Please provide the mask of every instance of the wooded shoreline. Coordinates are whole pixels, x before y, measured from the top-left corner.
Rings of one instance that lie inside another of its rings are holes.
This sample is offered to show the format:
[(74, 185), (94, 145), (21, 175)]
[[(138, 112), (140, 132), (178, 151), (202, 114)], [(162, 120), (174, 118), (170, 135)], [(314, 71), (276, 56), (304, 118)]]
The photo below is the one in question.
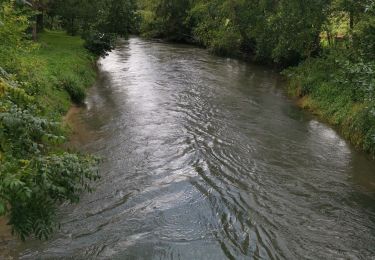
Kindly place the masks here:
[(69, 130), (60, 122), (72, 103), (80, 104), (85, 100), (86, 88), (95, 82), (95, 61), (115, 48), (116, 38), (135, 34), (148, 38), (193, 43), (203, 47), (213, 54), (230, 57), (245, 57), (261, 64), (275, 64), (289, 81), (288, 92), (292, 97), (299, 98), (301, 107), (310, 110), (322, 120), (329, 123), (357, 148), (375, 157), (375, 1), (333, 0), (312, 1), (290, 0), (273, 1), (229, 0), (197, 1), (183, 0), (100, 0), (96, 1), (76, 0), (36, 0), (30, 1), (0, 0), (0, 215), (8, 218), (14, 232), (23, 239), (33, 236), (47, 239), (56, 227), (56, 204), (63, 202), (77, 203), (82, 191), (91, 191), (90, 182), (98, 179), (98, 160), (92, 156), (65, 150), (63, 144), (68, 140)]

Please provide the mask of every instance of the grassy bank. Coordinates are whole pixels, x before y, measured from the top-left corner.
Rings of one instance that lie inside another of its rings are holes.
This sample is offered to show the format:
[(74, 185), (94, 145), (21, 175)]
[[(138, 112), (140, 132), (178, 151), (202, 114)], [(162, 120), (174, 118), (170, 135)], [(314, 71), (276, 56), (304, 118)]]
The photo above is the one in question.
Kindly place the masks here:
[(39, 35), (38, 43), (33, 43), (18, 36), (21, 47), (13, 43), (9, 49), (1, 49), (0, 54), (0, 185), (0, 215), (5, 217), (13, 232), (23, 239), (33, 235), (39, 238), (47, 238), (58, 227), (56, 219), (56, 206), (60, 203), (65, 202), (76, 203), (82, 191), (90, 191), (90, 182), (98, 178), (97, 163), (96, 159), (90, 156), (64, 151), (62, 145), (67, 139), (67, 134), (61, 123), (63, 117), (73, 102), (78, 103), (83, 101), (85, 97), (85, 90), (94, 82), (96, 74), (94, 64), (96, 58), (84, 48), (84, 42), (78, 37), (70, 37), (63, 32), (47, 31)]
[(39, 45), (35, 50), (24, 56), (24, 63), (31, 65), (27, 71), (17, 74), (24, 80), (28, 82), (35, 89), (29, 89), (28, 92), (37, 98), (39, 102), (43, 104), (43, 114), (50, 116), (60, 116), (66, 113), (72, 102), (82, 102), (85, 97), (85, 90), (88, 86), (92, 85), (95, 79), (95, 57), (83, 48), (84, 41), (79, 37), (68, 36), (65, 32), (55, 31), (48, 31), (41, 34), (38, 41)]
[(331, 53), (320, 58), (310, 59), (306, 61), (297, 68), (289, 69), (283, 73), (289, 77), (289, 84), (288, 89), (290, 94), (295, 97), (299, 97), (298, 103), (301, 107), (310, 111), (339, 130), (343, 136), (359, 149), (367, 152), (375, 157), (375, 65), (374, 61), (365, 61), (358, 59), (354, 60), (352, 55), (341, 51), (341, 53)]

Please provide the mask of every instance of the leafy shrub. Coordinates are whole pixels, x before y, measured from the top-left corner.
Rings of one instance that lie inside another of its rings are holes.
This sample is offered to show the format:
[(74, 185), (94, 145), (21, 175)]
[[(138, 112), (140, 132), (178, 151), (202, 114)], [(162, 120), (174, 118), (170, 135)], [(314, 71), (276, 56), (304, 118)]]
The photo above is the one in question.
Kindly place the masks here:
[(160, 32), (161, 24), (160, 26), (160, 21), (158, 21), (155, 13), (150, 11), (142, 10), (144, 11), (139, 11), (140, 22), (139, 23), (139, 29), (142, 33), (143, 36), (147, 38), (153, 38), (160, 37), (162, 32)]
[(0, 216), (7, 216), (13, 231), (23, 239), (33, 234), (40, 238), (47, 238), (56, 226), (54, 218), (56, 214), (56, 203), (65, 201), (77, 202), (81, 191), (90, 190), (89, 182), (98, 178), (96, 159), (93, 157), (61, 152), (58, 147), (65, 139), (60, 124), (38, 116), (36, 107), (33, 103), (33, 98), (27, 95), (23, 90), (18, 88), (18, 84), (0, 76)]
[(89, 31), (84, 34), (83, 37), (85, 41), (85, 48), (96, 55), (101, 56), (106, 56), (108, 51), (111, 51), (114, 47), (116, 38), (114, 34), (108, 33), (103, 33), (96, 31)]
[(4, 162), (0, 167), (0, 178), (1, 182), (0, 187), (0, 215), (8, 214), (9, 218), (9, 223), (12, 227), (14, 232), (20, 235), (23, 240), (31, 234), (35, 234), (40, 239), (48, 237), (56, 226), (56, 220), (54, 219), (56, 212), (56, 203), (67, 201), (74, 203), (78, 201), (79, 195), (83, 190), (90, 190), (86, 182), (97, 179), (92, 158), (79, 156), (73, 154), (63, 153), (61, 154), (53, 154), (49, 156), (36, 156), (27, 160), (16, 160), (13, 158), (5, 157)]
[[(195, 40), (201, 45), (205, 46), (213, 53), (220, 55), (234, 56), (239, 53), (242, 41), (241, 35), (234, 21), (228, 18), (229, 16), (228, 11), (221, 5), (214, 1), (211, 3), (198, 4), (191, 9), (187, 21), (192, 24), (195, 24), (193, 31)], [(215, 12), (210, 13), (211, 7)]]
[(375, 60), (375, 17), (371, 17), (369, 21), (361, 22), (361, 23), (357, 25), (357, 29), (354, 34), (354, 48), (358, 50), (360, 52), (361, 56), (370, 61), (371, 60)]
[(234, 28), (228, 28), (220, 28), (216, 31), (214, 33), (214, 37), (212, 38), (210, 43), (208, 47), (210, 51), (216, 54), (221, 55), (227, 56), (236, 55), (239, 51), (240, 46), (241, 42), (241, 38), (239, 34)]
[(364, 61), (359, 55), (353, 55), (352, 50), (331, 50), (328, 54), (321, 58), (309, 59), (296, 68), (289, 69), (283, 72), (291, 79), (290, 92), (295, 95), (304, 96), (310, 96), (312, 99), (311, 109), (318, 111), (323, 118), (339, 128), (346, 138), (352, 141), (353, 144), (370, 153), (375, 155), (375, 61)]
[(67, 91), (72, 101), (78, 104), (83, 102), (86, 96), (85, 90), (78, 80), (72, 76), (66, 75), (60, 80), (63, 89)]
[(33, 45), (26, 41), (26, 34), (25, 32), (29, 26), (28, 17), (25, 13), (18, 9), (14, 8), (14, 1), (0, 1), (0, 65), (9, 71), (9, 69), (16, 70), (19, 66), (17, 65), (21, 62), (20, 58), (24, 52), (33, 47)]
[[(58, 110), (62, 103), (67, 107), (70, 103), (67, 99), (67, 95), (58, 89), (60, 83), (75, 102), (82, 102), (84, 98), (84, 91), (83, 86), (89, 85), (94, 76), (89, 73), (91, 56), (82, 48), (82, 39), (69, 37), (60, 32), (50, 33), (41, 37), (48, 36), (48, 44), (39, 49), (33, 47), (37, 45), (29, 41), (25, 32), (29, 25), (29, 21), (22, 8), (17, 8), (14, 1), (0, 1), (0, 65), (5, 67), (0, 69), (0, 216), (4, 216), (8, 219), (14, 233), (25, 239), (33, 234), (39, 238), (47, 238), (57, 225), (55, 220), (57, 203), (67, 201), (72, 203), (77, 202), (81, 191), (91, 191), (89, 183), (98, 178), (97, 159), (93, 157), (64, 152), (60, 148), (65, 139), (63, 127), (55, 121), (59, 121), (61, 114), (64, 110)], [(5, 69), (13, 74), (8, 74)]]

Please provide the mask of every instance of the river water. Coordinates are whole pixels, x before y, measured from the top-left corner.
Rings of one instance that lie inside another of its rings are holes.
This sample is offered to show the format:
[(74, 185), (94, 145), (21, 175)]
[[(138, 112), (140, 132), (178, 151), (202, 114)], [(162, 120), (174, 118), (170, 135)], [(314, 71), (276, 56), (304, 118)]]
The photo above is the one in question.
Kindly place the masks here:
[(135, 37), (123, 42), (106, 58), (99, 61), (100, 77), (88, 96), (86, 109), (73, 117), (77, 134), (72, 143), (81, 149), (101, 156), (103, 160), (101, 171), (102, 178), (96, 185), (95, 193), (84, 195), (80, 203), (74, 206), (63, 205), (59, 216), (62, 222), (61, 229), (49, 242), (30, 241), (16, 246), (12, 254), (24, 259), (72, 258), (77, 259), (375, 259), (375, 162), (352, 149), (334, 130), (300, 110), (285, 95), (281, 78), (269, 69), (248, 64), (235, 60), (212, 56), (204, 50), (189, 46), (149, 42)]

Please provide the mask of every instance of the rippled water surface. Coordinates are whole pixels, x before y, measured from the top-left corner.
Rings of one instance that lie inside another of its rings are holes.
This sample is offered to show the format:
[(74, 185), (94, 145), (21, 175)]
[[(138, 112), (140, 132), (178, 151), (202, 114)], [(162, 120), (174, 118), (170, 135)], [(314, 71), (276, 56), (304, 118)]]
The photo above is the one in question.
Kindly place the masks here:
[(233, 60), (211, 56), (204, 50), (188, 46), (157, 43), (133, 38), (123, 43), (106, 58), (100, 61), (100, 78), (89, 94), (87, 108), (74, 118), (79, 137), (74, 141), (81, 149), (101, 155), (104, 161), (101, 168), (102, 179), (97, 183), (95, 193), (84, 195), (77, 206), (63, 206), (61, 210), (62, 229), (48, 242), (32, 241), (17, 247), (14, 253), (24, 259), (46, 258), (107, 259), (375, 259), (375, 163), (353, 149), (333, 130), (300, 110), (285, 96), (279, 76), (268, 69)]

